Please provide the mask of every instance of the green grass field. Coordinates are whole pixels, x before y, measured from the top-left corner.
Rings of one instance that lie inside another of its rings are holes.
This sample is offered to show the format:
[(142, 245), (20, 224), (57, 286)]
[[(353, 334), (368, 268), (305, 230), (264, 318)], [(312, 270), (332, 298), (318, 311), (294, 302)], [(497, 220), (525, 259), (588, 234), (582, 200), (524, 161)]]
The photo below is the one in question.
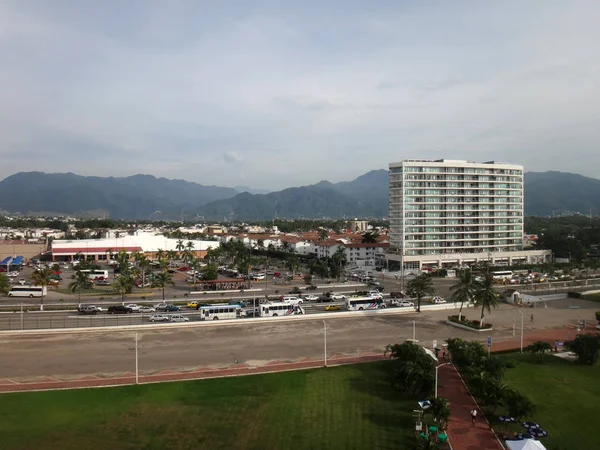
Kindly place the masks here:
[(232, 378), (111, 388), (0, 395), (0, 446), (3, 450), (28, 449), (112, 449), (332, 449), (387, 449), (410, 448), (414, 439), (412, 434), (414, 401), (407, 399), (391, 388), (386, 362), (314, 370)]
[(531, 419), (539, 423), (550, 435), (541, 441), (551, 450), (566, 450), (575, 448), (600, 449), (600, 430), (596, 421), (597, 409), (600, 404), (600, 366), (583, 366), (552, 356), (546, 356), (540, 364), (528, 354), (509, 354), (502, 357), (517, 360), (517, 367), (506, 371), (505, 382), (529, 396), (536, 406), (536, 410)]

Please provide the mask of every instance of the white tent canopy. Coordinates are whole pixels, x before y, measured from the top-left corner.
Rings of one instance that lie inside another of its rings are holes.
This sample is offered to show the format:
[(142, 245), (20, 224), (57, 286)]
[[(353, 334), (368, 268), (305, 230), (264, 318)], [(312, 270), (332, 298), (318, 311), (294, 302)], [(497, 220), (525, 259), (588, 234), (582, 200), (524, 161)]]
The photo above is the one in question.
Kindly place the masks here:
[(510, 450), (546, 450), (546, 447), (539, 441), (531, 439), (524, 439), (526, 440), (505, 441), (509, 449)]

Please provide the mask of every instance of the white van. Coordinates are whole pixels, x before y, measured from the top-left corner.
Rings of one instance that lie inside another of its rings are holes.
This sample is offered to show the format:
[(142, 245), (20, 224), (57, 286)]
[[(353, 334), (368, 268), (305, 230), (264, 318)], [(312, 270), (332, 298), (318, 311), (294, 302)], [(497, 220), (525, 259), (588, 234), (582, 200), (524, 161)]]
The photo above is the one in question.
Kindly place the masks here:
[(281, 299), (281, 301), (285, 303), (289, 303), (293, 305), (300, 305), (303, 303), (303, 299), (293, 296), (282, 296)]

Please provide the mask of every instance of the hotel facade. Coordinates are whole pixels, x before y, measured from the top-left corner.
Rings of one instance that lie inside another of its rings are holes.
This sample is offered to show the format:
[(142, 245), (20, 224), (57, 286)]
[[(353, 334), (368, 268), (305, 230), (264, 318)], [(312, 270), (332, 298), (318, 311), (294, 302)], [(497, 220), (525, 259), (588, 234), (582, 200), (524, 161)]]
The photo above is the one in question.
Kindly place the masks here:
[(486, 261), (493, 265), (509, 265), (521, 263), (537, 263), (551, 260), (551, 252), (547, 250), (523, 250), (524, 220), (524, 201), (523, 166), (494, 162), (478, 163), (467, 161), (441, 159), (437, 160), (409, 160), (389, 164), (389, 180), (390, 250), (388, 260), (401, 262), (406, 269), (429, 267), (452, 267)]

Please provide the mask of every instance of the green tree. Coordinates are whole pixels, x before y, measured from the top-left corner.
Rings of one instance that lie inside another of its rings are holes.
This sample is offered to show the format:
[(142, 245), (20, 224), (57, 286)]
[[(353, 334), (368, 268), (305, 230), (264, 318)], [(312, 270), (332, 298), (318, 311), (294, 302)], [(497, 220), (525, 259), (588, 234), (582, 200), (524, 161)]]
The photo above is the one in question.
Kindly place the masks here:
[(328, 239), (328, 231), (325, 229), (320, 229), (319, 234), (319, 241), (324, 241)]
[(32, 274), (31, 279), (34, 285), (42, 286), (42, 293), (40, 306), (40, 310), (43, 310), (44, 298), (44, 291), (48, 285), (50, 285), (52, 281), (51, 274), (52, 276), (52, 271), (47, 268), (38, 269)]
[(336, 250), (329, 260), (330, 270), (331, 275), (339, 281), (340, 278), (343, 272), (343, 270), (347, 263), (347, 258), (346, 254), (345, 247), (340, 245)]
[(441, 429), (447, 429), (448, 421), (450, 417), (451, 413), (451, 409), (449, 401), (445, 398), (441, 397), (431, 399), (431, 406), (430, 410), (434, 418), (438, 421)]
[(509, 415), (519, 420), (524, 419), (532, 415), (535, 409), (535, 405), (533, 403), (527, 396), (516, 390), (511, 388), (506, 388), (504, 394), (504, 403), (508, 410)]
[(417, 307), (416, 311), (420, 313), (421, 302), (424, 297), (428, 295), (432, 296), (435, 292), (432, 279), (428, 274), (422, 274), (410, 280), (407, 284), (407, 292), (410, 297), (417, 299)]
[(182, 239), (179, 239), (176, 244), (176, 250), (181, 253), (185, 248), (185, 247), (184, 243)]
[(412, 342), (406, 342), (402, 344), (387, 345), (385, 355), (389, 355), (392, 361), (393, 371), (393, 384), (405, 390), (412, 395), (429, 395), (433, 391), (435, 384), (435, 367), (433, 359), (428, 355), (424, 351), (421, 347)]
[(375, 231), (368, 231), (363, 234), (362, 239), (362, 243), (376, 243), (379, 236), (379, 234)]
[(596, 335), (584, 334), (580, 334), (572, 341), (566, 342), (566, 346), (578, 356), (578, 360), (581, 364), (594, 365), (598, 359), (600, 348), (600, 338)]
[(481, 311), (480, 326), (483, 326), (485, 309), (491, 314), (491, 309), (498, 307), (498, 294), (495, 288), (493, 276), (488, 273), (481, 282), (477, 284), (475, 295), (475, 302), (476, 306), (481, 307)]
[(0, 292), (1, 292), (6, 295), (10, 290), (11, 286), (10, 285), (9, 279), (4, 273), (0, 273)]
[(530, 351), (534, 357), (538, 355), (540, 363), (543, 359), (544, 355), (548, 352), (552, 350), (552, 346), (548, 342), (542, 341), (537, 341), (527, 347), (526, 350)]
[(78, 292), (79, 303), (81, 303), (81, 289), (89, 289), (92, 287), (92, 283), (89, 278), (87, 274), (77, 270), (73, 275), (73, 282), (69, 283), (68, 287), (71, 292)]
[(215, 264), (208, 264), (203, 268), (202, 273), (202, 280), (208, 281), (212, 280), (216, 280), (218, 278), (218, 274), (217, 267)]
[(118, 291), (121, 296), (122, 303), (124, 301), (126, 294), (130, 294), (132, 292), (134, 284), (134, 280), (131, 272), (119, 273), (118, 279), (116, 278), (112, 285)]
[(165, 297), (165, 289), (167, 285), (175, 285), (173, 278), (167, 271), (162, 271), (155, 276), (153, 282), (153, 287), (161, 288), (162, 294), (162, 299), (164, 303)]
[(477, 284), (472, 274), (471, 270), (468, 269), (461, 272), (459, 275), (457, 283), (449, 287), (452, 294), (451, 298), (456, 303), (460, 303), (460, 307), (458, 316), (460, 321), (462, 317), (462, 312), (464, 303), (468, 304), (472, 302), (477, 290)]
[(299, 259), (298, 255), (294, 252), (292, 251), (286, 255), (285, 260), (286, 267), (292, 272), (292, 275), (294, 275), (298, 269), (299, 265)]

